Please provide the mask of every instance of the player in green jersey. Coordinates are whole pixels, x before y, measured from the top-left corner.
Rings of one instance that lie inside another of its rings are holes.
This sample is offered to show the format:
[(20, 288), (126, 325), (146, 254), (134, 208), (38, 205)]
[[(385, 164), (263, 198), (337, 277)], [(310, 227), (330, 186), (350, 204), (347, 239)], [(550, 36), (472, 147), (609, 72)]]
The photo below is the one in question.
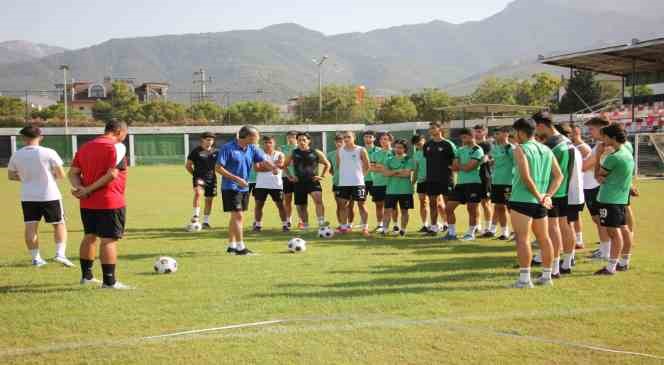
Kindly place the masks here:
[(532, 288), (531, 274), (532, 248), (528, 239), (531, 228), (540, 246), (543, 270), (542, 276), (535, 281), (540, 285), (552, 285), (553, 246), (549, 234), (547, 212), (552, 206), (552, 197), (558, 189), (563, 179), (562, 172), (551, 150), (534, 139), (535, 129), (535, 124), (534, 120), (519, 119), (513, 124), (517, 145), (514, 151), (515, 170), (512, 182), (512, 192), (510, 196), (508, 205), (511, 213), (511, 220), (516, 237), (517, 252), (519, 260), (519, 278), (514, 286), (518, 288)]
[[(402, 237), (406, 235), (406, 231), (409, 220), (409, 210), (414, 207), (413, 194), (413, 183), (412, 176), (415, 169), (415, 163), (412, 157), (407, 156), (408, 146), (406, 140), (400, 139), (394, 142), (394, 153), (386, 162), (384, 166), (385, 168), (383, 174), (388, 178), (386, 193), (384, 221), (383, 226), (389, 228), (390, 219), (398, 205), (401, 211), (400, 231), (393, 233), (398, 234)], [(383, 235), (387, 232), (383, 230)]]
[[(390, 132), (383, 132), (379, 137), (380, 149), (369, 155), (370, 163), (370, 167), (369, 171), (373, 173), (373, 186), (372, 199), (375, 204), (376, 219), (378, 223), (376, 232), (381, 233), (390, 229), (383, 226), (384, 216), (384, 207), (387, 185), (387, 177), (383, 174), (387, 160), (393, 155), (391, 146), (394, 138)], [(392, 221), (396, 223), (398, 218), (398, 212), (395, 208), (393, 211)], [(399, 232), (399, 227), (395, 226), (394, 231)]]
[(508, 141), (511, 130), (509, 127), (503, 127), (496, 131), (495, 135), (496, 145), (491, 149), (492, 163), (493, 164), (492, 175), (491, 200), (494, 205), (494, 212), (492, 226), (500, 226), (499, 240), (508, 240), (510, 236), (510, 231), (507, 218), (507, 203), (511, 194), (514, 165), (514, 146)]

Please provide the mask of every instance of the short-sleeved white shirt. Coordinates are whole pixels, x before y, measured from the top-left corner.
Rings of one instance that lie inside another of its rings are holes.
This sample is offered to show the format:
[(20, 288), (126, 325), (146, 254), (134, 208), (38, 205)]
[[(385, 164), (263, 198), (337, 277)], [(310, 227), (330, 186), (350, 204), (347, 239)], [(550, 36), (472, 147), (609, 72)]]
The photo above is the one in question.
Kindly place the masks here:
[[(278, 168), (278, 173), (275, 175), (272, 171), (266, 172), (256, 172), (256, 188), (263, 189), (279, 190), (283, 189), (282, 170)], [(268, 159), (275, 164), (280, 158), (284, 158), (284, 154), (279, 151), (275, 151), (270, 155), (266, 154), (266, 159)]]
[(53, 201), (63, 199), (52, 172), (54, 167), (63, 166), (63, 161), (55, 150), (40, 146), (26, 146), (16, 151), (11, 157), (8, 166), (9, 170), (17, 172), (21, 180), (21, 201)]

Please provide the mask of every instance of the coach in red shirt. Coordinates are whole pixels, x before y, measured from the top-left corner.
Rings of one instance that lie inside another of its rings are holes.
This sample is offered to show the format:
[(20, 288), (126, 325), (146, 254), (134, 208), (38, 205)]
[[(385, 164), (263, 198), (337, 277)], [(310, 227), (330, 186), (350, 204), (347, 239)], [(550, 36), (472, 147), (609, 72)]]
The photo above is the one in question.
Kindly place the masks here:
[(125, 122), (111, 121), (106, 124), (104, 134), (83, 145), (77, 152), (68, 175), (72, 188), (72, 194), (80, 200), (80, 211), (85, 234), (80, 247), (80, 261), (82, 274), (81, 285), (100, 284), (99, 280), (95, 279), (92, 270), (96, 254), (96, 243), (99, 238), (101, 242), (100, 258), (103, 276), (102, 288), (119, 289), (129, 289), (129, 287), (116, 280), (115, 273), (117, 257), (117, 242), (123, 237), (125, 225), (125, 188), (127, 172), (126, 146), (122, 143), (129, 132)]

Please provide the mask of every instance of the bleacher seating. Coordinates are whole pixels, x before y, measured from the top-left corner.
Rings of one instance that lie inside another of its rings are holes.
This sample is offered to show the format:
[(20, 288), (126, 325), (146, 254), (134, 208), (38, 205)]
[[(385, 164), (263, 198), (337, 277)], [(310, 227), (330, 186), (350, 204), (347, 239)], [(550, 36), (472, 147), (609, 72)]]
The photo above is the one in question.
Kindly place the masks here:
[(630, 105), (623, 105), (603, 111), (599, 115), (603, 116), (612, 121), (620, 122), (624, 124), (627, 131), (631, 133), (640, 133), (661, 131), (664, 127), (664, 102), (656, 102), (651, 104), (645, 104), (637, 105), (635, 109), (635, 123), (632, 123), (632, 110)]

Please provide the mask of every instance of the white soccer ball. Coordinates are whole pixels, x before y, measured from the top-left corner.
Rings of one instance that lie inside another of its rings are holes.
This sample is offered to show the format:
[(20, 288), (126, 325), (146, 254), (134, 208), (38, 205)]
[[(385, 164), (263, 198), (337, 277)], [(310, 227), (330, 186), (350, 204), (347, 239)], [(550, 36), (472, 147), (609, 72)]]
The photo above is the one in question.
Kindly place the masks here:
[(178, 269), (176, 260), (170, 257), (160, 257), (154, 264), (154, 269), (156, 273), (162, 274), (166, 274), (175, 273)]
[(202, 229), (202, 224), (199, 222), (192, 222), (194, 223), (190, 223), (186, 226), (186, 230), (189, 232), (200, 232)]
[(294, 253), (301, 253), (305, 251), (306, 251), (306, 241), (298, 237), (297, 237), (290, 240), (289, 240), (288, 244), (288, 248), (289, 252)]
[(328, 226), (323, 227), (319, 228), (318, 232), (318, 236), (321, 238), (323, 238), (328, 239), (333, 237), (334, 235), (334, 231)]

